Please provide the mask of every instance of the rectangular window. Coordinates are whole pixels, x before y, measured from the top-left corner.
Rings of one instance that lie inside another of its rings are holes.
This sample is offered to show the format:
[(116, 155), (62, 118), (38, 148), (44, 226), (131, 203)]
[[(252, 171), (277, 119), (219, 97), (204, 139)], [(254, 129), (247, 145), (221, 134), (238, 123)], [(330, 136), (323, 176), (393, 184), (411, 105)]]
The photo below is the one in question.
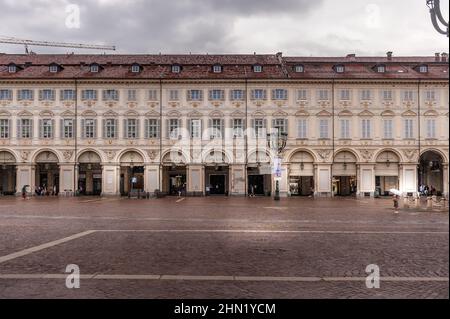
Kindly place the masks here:
[(412, 102), (414, 99), (414, 92), (410, 90), (406, 91), (404, 91), (403, 94), (403, 101), (408, 102)]
[(298, 138), (302, 139), (306, 139), (307, 137), (307, 120), (305, 119), (298, 119), (297, 122), (298, 134)]
[(18, 132), (19, 132), (18, 137), (21, 139), (29, 139), (33, 137), (33, 120), (31, 119), (22, 119), (17, 122), (19, 123)]
[(274, 119), (272, 122), (272, 127), (274, 130), (280, 134), (283, 133), (288, 133), (288, 130), (287, 119)]
[(158, 101), (158, 91), (154, 89), (148, 91), (148, 100), (151, 101)]
[(287, 100), (288, 98), (288, 91), (284, 89), (276, 89), (272, 91), (272, 99), (275, 100)]
[(12, 100), (13, 95), (12, 90), (5, 89), (1, 89), (3, 90), (0, 90), (0, 100)]
[(320, 119), (319, 122), (319, 138), (322, 139), (328, 139), (329, 137), (329, 120), (327, 119)]
[(340, 93), (341, 93), (340, 96), (340, 100), (346, 101), (350, 100), (350, 90), (341, 90)]
[(111, 89), (109, 90), (103, 90), (103, 100), (106, 101), (118, 101), (119, 99), (119, 94), (118, 90)]
[(393, 137), (393, 120), (391, 119), (386, 119), (384, 120), (383, 121), (383, 127), (384, 135), (384, 139), (392, 139)]
[(366, 101), (371, 100), (371, 95), (372, 97), (371, 90), (361, 90), (361, 100)]
[(61, 122), (63, 123), (63, 128), (62, 132), (63, 132), (62, 138), (65, 139), (72, 139), (74, 135), (74, 120), (72, 119), (65, 119)]
[(190, 131), (191, 138), (195, 138), (196, 139), (201, 138), (201, 133), (202, 127), (201, 129), (202, 120), (198, 119), (193, 119), (195, 120), (191, 120), (191, 124)]
[(128, 91), (128, 101), (133, 102), (137, 101), (137, 91), (135, 89), (131, 89), (129, 90)]
[(40, 138), (45, 139), (52, 139), (53, 137), (53, 120), (49, 119), (44, 119), (40, 120)]
[(411, 119), (404, 119), (404, 137), (407, 139), (412, 139), (413, 137), (413, 120)]
[(7, 119), (0, 119), (0, 139), (9, 139), (10, 137), (10, 129), (9, 120)]
[(297, 100), (301, 101), (305, 101), (308, 100), (308, 94), (307, 90), (303, 89), (297, 91)]
[(169, 135), (170, 139), (178, 139), (180, 134), (180, 120), (176, 119), (170, 119), (169, 122)]
[(235, 101), (240, 101), (244, 100), (245, 96), (244, 90), (235, 89), (230, 91), (230, 100)]
[(435, 101), (436, 99), (436, 92), (434, 91), (426, 91), (425, 94), (426, 101)]
[(23, 89), (18, 91), (18, 100), (33, 100), (34, 98), (34, 91), (32, 90), (27, 89)]
[(255, 137), (262, 138), (264, 138), (265, 130), (265, 120), (263, 119), (255, 119), (254, 121), (254, 125)]
[(223, 127), (222, 123), (223, 123), (221, 119), (212, 119), (211, 122), (211, 139), (215, 139), (222, 138), (223, 134), (222, 133), (222, 127)]
[(212, 100), (224, 100), (224, 91), (222, 90), (210, 90), (209, 93), (209, 99)]
[(239, 138), (243, 137), (244, 135), (244, 120), (242, 119), (233, 119), (232, 122), (233, 136)]
[(179, 91), (177, 90), (170, 90), (169, 93), (169, 100), (172, 101), (178, 101), (179, 99)]
[(341, 119), (340, 122), (340, 135), (341, 139), (349, 139), (350, 137), (350, 120), (348, 119)]
[(104, 121), (104, 125), (103, 130), (104, 128), (103, 136), (104, 138), (109, 139), (113, 139), (117, 138), (117, 120), (115, 119), (105, 119)]
[(55, 91), (50, 89), (46, 89), (44, 90), (40, 90), (39, 93), (39, 100), (42, 101), (54, 101), (55, 99)]
[(364, 139), (370, 139), (371, 137), (371, 120), (369, 119), (362, 119), (361, 122), (362, 128), (362, 132), (361, 130), (362, 136), (360, 136)]
[(202, 101), (203, 99), (203, 91), (201, 90), (188, 90), (187, 93), (187, 99), (190, 101)]
[(323, 101), (329, 100), (329, 91), (327, 90), (319, 90), (318, 93), (318, 100)]
[(75, 100), (75, 90), (69, 89), (64, 89), (66, 90), (61, 90), (60, 99), (63, 101), (71, 101)]
[(96, 120), (92, 119), (86, 119), (82, 121), (84, 122), (83, 126), (83, 138), (88, 139), (92, 139), (96, 138)]
[(95, 90), (82, 90), (82, 100), (97, 100), (97, 91)]
[(252, 90), (252, 92), (251, 96), (252, 100), (265, 100), (267, 96), (266, 94), (266, 90), (262, 89), (254, 89), (256, 90)]
[(393, 93), (392, 90), (383, 90), (382, 95), (383, 100), (386, 101), (392, 101), (393, 97)]
[(149, 139), (155, 139), (160, 137), (160, 123), (158, 119), (147, 119), (146, 122), (146, 138)]
[(139, 121), (136, 119), (126, 119), (125, 122), (125, 138), (130, 139), (134, 139), (138, 138), (139, 134)]
[(432, 139), (436, 138), (436, 120), (434, 119), (427, 119), (426, 121), (427, 137)]

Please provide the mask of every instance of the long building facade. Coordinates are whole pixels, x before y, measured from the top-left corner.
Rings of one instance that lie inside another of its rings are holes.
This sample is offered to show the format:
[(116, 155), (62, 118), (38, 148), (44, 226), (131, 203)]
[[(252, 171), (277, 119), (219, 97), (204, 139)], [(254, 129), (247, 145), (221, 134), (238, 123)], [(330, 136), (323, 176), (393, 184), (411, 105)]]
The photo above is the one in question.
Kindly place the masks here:
[[(0, 195), (15, 195), (27, 184), (33, 192), (40, 187), (64, 196), (78, 193), (86, 195), (127, 195), (134, 192), (181, 194), (195, 196), (216, 195), (245, 196), (250, 194), (268, 196), (274, 191), (276, 174), (282, 196), (364, 196), (387, 195), (392, 187), (406, 194), (414, 194), (425, 184), (439, 195), (448, 196), (449, 128), (448, 59), (447, 53), (426, 57), (396, 57), (390, 52), (383, 57), (358, 57), (353, 54), (343, 57), (284, 57), (281, 53), (266, 55), (22, 55), (0, 54)], [(287, 134), (286, 148), (278, 155), (267, 146), (267, 133), (282, 132)]]

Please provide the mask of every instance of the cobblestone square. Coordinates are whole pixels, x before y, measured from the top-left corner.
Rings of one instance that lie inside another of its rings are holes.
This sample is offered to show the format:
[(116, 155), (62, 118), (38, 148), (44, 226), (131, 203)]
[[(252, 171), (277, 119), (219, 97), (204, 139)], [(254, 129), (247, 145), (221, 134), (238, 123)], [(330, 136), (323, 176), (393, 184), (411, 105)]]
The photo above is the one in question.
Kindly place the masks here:
[[(391, 199), (370, 199), (336, 198), (330, 199), (284, 198), (278, 203), (269, 198), (231, 198), (223, 197), (189, 198), (168, 197), (162, 199), (138, 200), (123, 198), (35, 198), (27, 200), (5, 197), (0, 199), (0, 298), (279, 298), (448, 298), (449, 225), (448, 211), (436, 210), (423, 211), (415, 208), (401, 209), (399, 214), (394, 214)], [(76, 264), (81, 272), (80, 289), (66, 288), (66, 266)], [(380, 270), (380, 288), (366, 288), (367, 265), (377, 265)]]

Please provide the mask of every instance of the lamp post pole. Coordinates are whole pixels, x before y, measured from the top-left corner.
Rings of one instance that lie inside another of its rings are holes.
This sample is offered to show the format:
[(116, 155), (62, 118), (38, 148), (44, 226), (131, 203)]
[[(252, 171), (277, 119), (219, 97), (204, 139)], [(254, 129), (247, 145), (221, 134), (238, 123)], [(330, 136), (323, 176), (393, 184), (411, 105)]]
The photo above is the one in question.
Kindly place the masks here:
[[(449, 24), (443, 17), (440, 6), (440, 0), (426, 0), (427, 5), (430, 10), (430, 12), (432, 23), (437, 32), (446, 36), (449, 37)], [(438, 24), (442, 24), (443, 28)]]
[(277, 156), (275, 162), (275, 191), (274, 200), (279, 202), (280, 198), (280, 192), (279, 181), (281, 177), (281, 154), (286, 147), (287, 139), (288, 134), (284, 133), (280, 133), (280, 129), (276, 129), (274, 132), (267, 134), (267, 143), (269, 148), (276, 152)]

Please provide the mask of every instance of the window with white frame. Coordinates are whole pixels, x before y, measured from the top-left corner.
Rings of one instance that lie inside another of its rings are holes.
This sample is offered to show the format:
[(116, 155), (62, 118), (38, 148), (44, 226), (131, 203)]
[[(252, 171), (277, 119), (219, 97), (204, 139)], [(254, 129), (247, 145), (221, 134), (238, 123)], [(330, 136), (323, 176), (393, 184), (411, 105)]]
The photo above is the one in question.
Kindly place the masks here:
[(152, 90), (148, 90), (148, 100), (151, 101), (157, 101), (158, 99), (158, 90), (154, 89), (150, 89)]
[(222, 138), (223, 134), (222, 130), (223, 128), (223, 120), (221, 119), (211, 119), (211, 130), (210, 135), (211, 139), (215, 139)]
[(272, 127), (278, 134), (287, 133), (288, 133), (288, 120), (286, 119), (282, 119), (278, 118), (272, 120)]
[(82, 90), (82, 100), (86, 101), (87, 100), (97, 100), (97, 92), (96, 90), (88, 89), (86, 90)]
[(53, 137), (53, 120), (51, 119), (43, 119), (41, 120), (40, 121), (40, 129), (39, 127), (40, 134), (40, 138), (43, 139), (52, 139)]
[(209, 99), (212, 100), (224, 100), (224, 90), (216, 89), (214, 89), (209, 91)]
[(131, 69), (132, 73), (140, 73), (141, 69), (141, 66), (137, 64), (133, 64)]
[(436, 101), (436, 92), (433, 90), (427, 90), (425, 93), (425, 97), (426, 101)]
[(145, 128), (146, 136), (144, 136), (148, 139), (155, 139), (160, 137), (160, 123), (158, 119), (146, 119), (145, 124)]
[(260, 138), (264, 138), (265, 130), (265, 120), (263, 119), (255, 119), (253, 125), (255, 137)]
[(134, 118), (129, 118), (131, 119), (127, 119), (123, 120), (125, 121), (125, 138), (128, 139), (137, 139), (139, 136), (139, 120)]
[(61, 138), (66, 139), (72, 139), (74, 136), (74, 120), (72, 119), (63, 119), (62, 122), (62, 134)]
[(350, 120), (348, 119), (340, 119), (340, 138), (343, 139), (349, 139), (350, 137)]
[(82, 122), (82, 138), (87, 139), (93, 139), (97, 137), (96, 135), (96, 131), (97, 121), (94, 119), (83, 119)]
[(103, 100), (106, 101), (118, 101), (119, 99), (119, 94), (118, 90), (113, 89), (109, 89), (107, 90), (103, 90)]
[(190, 134), (191, 138), (197, 139), (201, 138), (202, 130), (202, 120), (198, 119), (194, 119), (190, 121)]
[(369, 119), (362, 119), (361, 122), (361, 138), (364, 139), (370, 139), (372, 134), (371, 133), (371, 120)]
[(361, 100), (366, 101), (371, 100), (372, 97), (371, 90), (370, 90), (364, 89), (366, 90), (361, 90), (360, 92), (360, 96)]
[(107, 139), (113, 139), (117, 138), (117, 120), (115, 119), (107, 119), (103, 120), (104, 125), (103, 126), (103, 137)]
[(263, 70), (263, 69), (262, 65), (254, 65), (253, 68), (253, 72), (257, 73), (261, 73)]
[(404, 138), (407, 139), (411, 139), (414, 137), (413, 132), (413, 119), (404, 119)]
[(129, 89), (127, 93), (128, 97), (127, 95), (127, 100), (131, 102), (133, 102), (137, 101), (137, 90), (135, 89)]
[(428, 71), (428, 66), (426, 65), (420, 65), (419, 68), (419, 72), (422, 73), (427, 73)]
[(52, 73), (57, 73), (59, 70), (59, 66), (54, 64), (53, 64), (49, 66), (49, 72)]
[(216, 73), (222, 73), (223, 67), (220, 65), (214, 65), (213, 68), (213, 72)]
[(411, 102), (414, 101), (414, 92), (411, 90), (405, 90), (407, 91), (403, 91), (403, 97), (402, 95), (403, 101), (407, 102)]
[(265, 100), (267, 96), (266, 90), (262, 89), (255, 89), (251, 91), (251, 96), (252, 100)]
[(426, 134), (427, 138), (432, 139), (436, 138), (436, 120), (434, 119), (427, 119), (426, 122)]
[(33, 120), (31, 119), (22, 119), (18, 120), (18, 135), (19, 139), (29, 139), (33, 137)]
[(376, 68), (378, 73), (385, 73), (386, 71), (386, 66), (384, 65), (378, 65)]
[(74, 101), (76, 97), (76, 91), (72, 89), (63, 89), (65, 90), (61, 90), (60, 97), (61, 101)]
[(172, 101), (178, 101), (179, 99), (179, 90), (170, 90), (169, 93), (169, 100)]
[(384, 119), (383, 122), (383, 138), (386, 139), (393, 139), (393, 120), (391, 119)]
[(339, 65), (335, 66), (335, 71), (338, 73), (344, 73), (345, 71), (345, 67), (342, 65)]
[(34, 98), (34, 91), (29, 89), (22, 89), (18, 91), (18, 100), (33, 100)]
[(287, 100), (288, 98), (288, 91), (284, 89), (276, 89), (272, 91), (272, 99), (275, 100)]
[(172, 73), (180, 73), (181, 71), (181, 66), (179, 65), (173, 65), (171, 68)]
[(9, 119), (0, 119), (0, 139), (9, 139), (10, 137), (10, 123)]
[(329, 100), (329, 91), (324, 89), (320, 89), (319, 91), (318, 89), (318, 100), (323, 101)]
[(308, 131), (307, 124), (307, 119), (297, 119), (297, 135), (299, 139), (306, 139), (307, 137), (307, 129)]
[(169, 119), (168, 122), (168, 128), (169, 138), (172, 139), (178, 139), (180, 135), (181, 121), (182, 120), (176, 119)]
[(303, 73), (304, 71), (304, 66), (302, 65), (297, 65), (294, 67), (294, 71), (297, 73)]
[(245, 90), (235, 89), (230, 91), (230, 100), (235, 101), (241, 101), (245, 99)]
[(55, 91), (51, 89), (44, 89), (39, 91), (39, 100), (42, 101), (54, 101), (55, 99)]
[(329, 119), (320, 119), (319, 122), (319, 138), (322, 139), (328, 139), (329, 137)]
[(203, 92), (204, 91), (195, 89), (193, 90), (188, 90), (187, 93), (187, 99), (190, 101), (202, 101), (203, 99)]
[(297, 90), (297, 100), (302, 101), (307, 101), (308, 99), (308, 91), (305, 89), (301, 89)]
[(385, 101), (392, 101), (393, 99), (393, 91), (391, 90), (383, 90), (382, 93), (382, 99)]
[(12, 64), (8, 66), (8, 73), (16, 73), (17, 71), (17, 66)]
[(242, 138), (244, 135), (244, 130), (245, 128), (243, 119), (232, 119), (232, 124), (233, 136), (237, 138)]
[(8, 89), (1, 89), (0, 92), (0, 100), (12, 100), (13, 96), (13, 94), (12, 90)]
[(340, 91), (340, 100), (346, 101), (350, 100), (350, 90), (346, 89)]
[(90, 67), (90, 72), (93, 73), (98, 73), (99, 71), (99, 65), (95, 64), (92, 64)]

